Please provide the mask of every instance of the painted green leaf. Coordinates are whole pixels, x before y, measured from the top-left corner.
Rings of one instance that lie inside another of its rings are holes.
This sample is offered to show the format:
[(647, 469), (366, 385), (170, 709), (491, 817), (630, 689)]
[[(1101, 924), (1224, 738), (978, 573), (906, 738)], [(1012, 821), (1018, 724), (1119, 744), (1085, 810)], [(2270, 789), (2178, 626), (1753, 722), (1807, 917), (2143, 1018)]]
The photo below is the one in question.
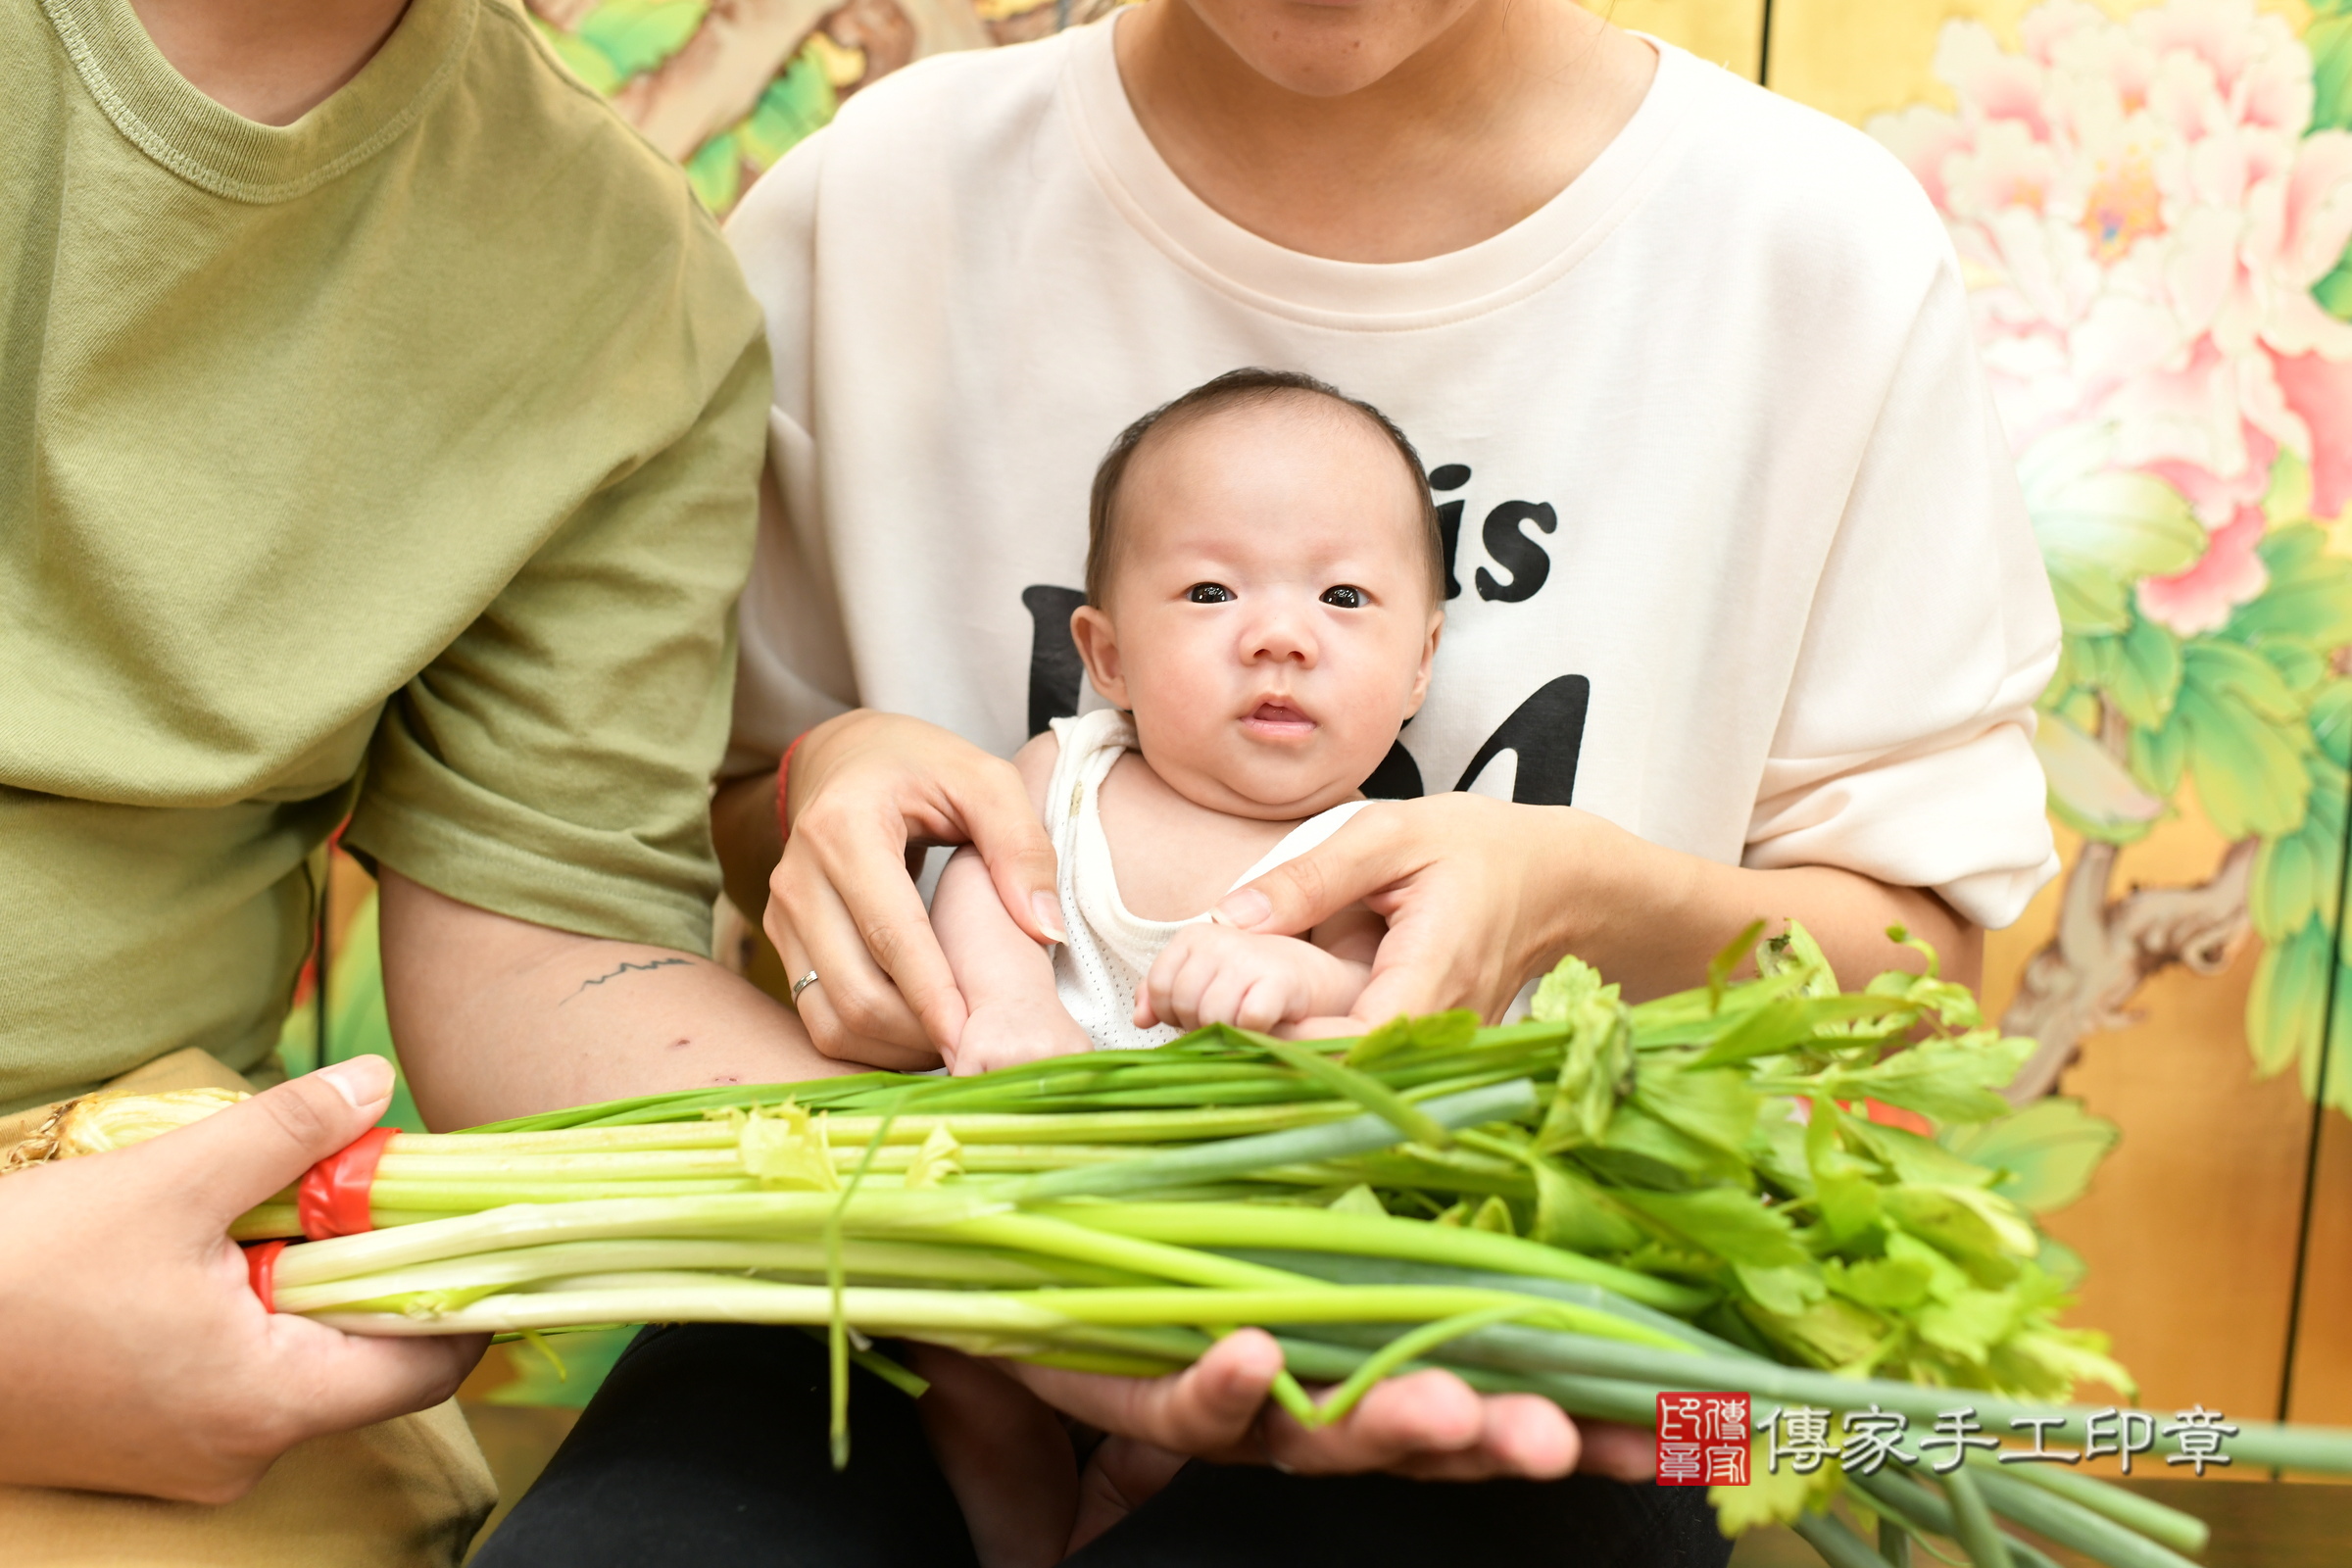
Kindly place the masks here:
[(2033, 742), (2047, 781), (2052, 808), (2070, 826), (2089, 837), (2126, 844), (2142, 837), (2167, 809), (2165, 801), (2141, 788), (2125, 766), (2097, 742), (2058, 714), (2044, 714)]
[(711, 138), (686, 163), (685, 170), (698, 197), (707, 209), (714, 213), (722, 213), (730, 209), (740, 194), (742, 175), (742, 161), (733, 132)]
[(2182, 661), (2180, 639), (2162, 624), (2143, 617), (2134, 619), (2120, 635), (2070, 638), (2076, 681), (2105, 694), (2130, 724), (2153, 728), (2167, 721), (2182, 680)]
[(2308, 654), (2322, 656), (2352, 641), (2352, 561), (2328, 553), (2326, 533), (2311, 523), (2295, 523), (2272, 529), (2256, 546), (2271, 579), (2263, 593), (2234, 610), (2224, 635), (2261, 650), (2280, 641), (2295, 644)]
[(2019, 466), (2030, 516), (2048, 571), (2064, 628), (2077, 633), (2120, 633), (2131, 623), (2130, 592), (2139, 578), (2180, 571), (2196, 560), (2206, 544), (2205, 532), (2177, 491), (2147, 474), (2107, 467), (2113, 433), (2099, 426), (2072, 425), (2044, 437), (2020, 456)]
[(2291, 1064), (2319, 1059), (2328, 1004), (2327, 989), (2334, 946), (2324, 923), (2313, 919), (2283, 938), (2267, 943), (2259, 958), (2251, 981), (2246, 1017), (2247, 1038), (2260, 1078), (2274, 1076)]
[(2310, 129), (2352, 129), (2352, 0), (2312, 0), (2311, 9), (2320, 19), (2308, 24), (2302, 41), (2312, 60), (2314, 98)]
[(581, 19), (575, 31), (579, 40), (604, 56), (619, 81), (654, 69), (677, 52), (699, 29), (709, 9), (708, 0), (605, 0)]
[(2295, 697), (2270, 662), (2235, 643), (2199, 637), (2185, 646), (2183, 679), (2175, 721), (2185, 729), (2187, 766), (2209, 818), (2226, 839), (2280, 835), (2296, 829), (2303, 817), (2311, 781), (2300, 760), (2312, 741)]
[(763, 91), (753, 112), (734, 129), (744, 157), (756, 167), (765, 170), (791, 148), (828, 122), (838, 108), (835, 92), (825, 71), (811, 50), (805, 48)]
[(2293, 833), (2260, 843), (2253, 865), (2247, 900), (2250, 918), (2265, 942), (2275, 942), (2313, 919), (2334, 922), (2345, 824), (2347, 779), (2345, 771), (2316, 752), (2303, 759), (2312, 784), (2304, 821)]
[(533, 17), (533, 25), (560, 61), (586, 86), (600, 95), (609, 96), (620, 86), (622, 78), (604, 53), (573, 34), (553, 26)]
[(2334, 679), (2324, 685), (2312, 701), (2308, 719), (2319, 753), (2339, 768), (2352, 767), (2352, 680)]
[(2176, 724), (2167, 724), (2151, 729), (2132, 728), (2128, 750), (2132, 774), (2157, 795), (2169, 798), (2178, 788), (2185, 770), (2188, 743), (2185, 727)]
[(1939, 1141), (1955, 1153), (2000, 1173), (1993, 1190), (2031, 1212), (2046, 1213), (2077, 1200), (2086, 1189), (2097, 1166), (2121, 1140), (2118, 1125), (2087, 1112), (2080, 1101), (2052, 1096), (2034, 1102), (2015, 1113), (1987, 1123), (1947, 1129)]

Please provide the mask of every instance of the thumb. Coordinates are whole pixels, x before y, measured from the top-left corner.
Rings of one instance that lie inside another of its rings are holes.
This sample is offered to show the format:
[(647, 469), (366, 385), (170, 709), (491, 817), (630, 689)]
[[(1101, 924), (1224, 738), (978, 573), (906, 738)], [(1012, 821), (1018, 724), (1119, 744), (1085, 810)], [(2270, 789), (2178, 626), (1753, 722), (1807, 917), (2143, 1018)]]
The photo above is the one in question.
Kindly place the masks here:
[(1404, 878), (1414, 867), (1404, 861), (1405, 842), (1390, 808), (1376, 806), (1356, 813), (1324, 843), (1228, 894), (1213, 909), (1211, 919), (1245, 932), (1298, 935), (1360, 900)]
[(298, 1180), (311, 1164), (341, 1150), (374, 1124), (391, 1101), (394, 1073), (390, 1063), (377, 1055), (362, 1055), (292, 1080), (143, 1145), (134, 1151), (151, 1162), (172, 1162), (177, 1173), (172, 1182), (193, 1205), (225, 1223)]
[(990, 770), (986, 781), (957, 800), (957, 810), (972, 844), (983, 860), (1004, 908), (1031, 938), (1042, 943), (1066, 941), (1057, 893), (1057, 858), (1017, 773), (1006, 767)]

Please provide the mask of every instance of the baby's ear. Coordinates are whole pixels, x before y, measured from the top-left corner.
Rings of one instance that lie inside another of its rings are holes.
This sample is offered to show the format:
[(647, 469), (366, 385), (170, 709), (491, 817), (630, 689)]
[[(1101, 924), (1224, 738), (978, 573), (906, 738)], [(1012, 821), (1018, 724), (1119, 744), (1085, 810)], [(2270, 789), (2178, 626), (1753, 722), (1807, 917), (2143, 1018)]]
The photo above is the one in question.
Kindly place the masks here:
[(1417, 713), (1424, 702), (1432, 679), (1434, 660), (1442, 635), (1444, 623), (1444, 612), (1442, 608), (1431, 613), (1428, 631), (1415, 676), (1408, 707), (1408, 714)]
[(1098, 609), (1090, 605), (1078, 608), (1071, 616), (1072, 638), (1096, 691), (1114, 707), (1125, 710), (1129, 706), (1114, 627), (1109, 617)]

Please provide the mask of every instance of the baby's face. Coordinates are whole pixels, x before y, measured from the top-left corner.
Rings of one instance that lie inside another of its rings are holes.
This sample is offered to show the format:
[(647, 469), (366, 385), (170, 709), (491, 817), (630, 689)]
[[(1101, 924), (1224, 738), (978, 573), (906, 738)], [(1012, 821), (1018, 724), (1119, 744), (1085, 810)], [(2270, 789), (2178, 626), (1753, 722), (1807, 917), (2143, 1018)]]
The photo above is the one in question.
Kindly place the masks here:
[(1380, 431), (1321, 399), (1286, 398), (1270, 404), (1223, 409), (1155, 434), (1134, 457), (1121, 485), (1108, 605), (1079, 610), (1072, 627), (1098, 692), (1134, 715), (1143, 752), (1155, 771), (1189, 800), (1235, 814), (1276, 821), (1304, 816), (1349, 799), (1379, 764), (1425, 694), (1443, 614), (1432, 591), (1420, 503), (1404, 461)]

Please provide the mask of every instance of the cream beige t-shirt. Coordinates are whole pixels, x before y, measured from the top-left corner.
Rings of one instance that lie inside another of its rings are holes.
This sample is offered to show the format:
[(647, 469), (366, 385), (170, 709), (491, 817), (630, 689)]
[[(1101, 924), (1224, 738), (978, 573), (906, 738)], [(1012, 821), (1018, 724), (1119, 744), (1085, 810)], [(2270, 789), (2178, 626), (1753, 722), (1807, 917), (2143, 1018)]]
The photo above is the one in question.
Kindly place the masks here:
[(798, 731), (852, 703), (916, 713), (1004, 755), (1083, 697), (1065, 624), (1082, 579), (1090, 475), (1121, 426), (1215, 373), (1248, 364), (1309, 371), (1386, 410), (1428, 464), (1446, 534), (1451, 597), (1430, 697), (1368, 794), (1476, 789), (1533, 804), (1576, 804), (1663, 846), (1755, 867), (1828, 864), (1936, 891), (1984, 925), (2007, 924), (2055, 868), (2031, 710), (2058, 656), (2056, 613), (1976, 356), (1956, 259), (1929, 202), (1900, 165), (1860, 133), (1664, 45), (1648, 96), (1612, 144), (1560, 195), (1517, 225), (1472, 248), (1406, 265), (1354, 265), (1290, 252), (1233, 224), (1195, 196), (1158, 157), (1124, 96), (1106, 22), (1023, 46), (922, 62), (865, 91), (760, 181), (729, 223), (777, 356), (769, 449), (776, 480), (745, 602), (733, 768), (767, 763)]
[(417, 0), (358, 77), (290, 127), (250, 123), (194, 90), (154, 50), (125, 0), (0, 0), (0, 1112), (73, 1092), (187, 1045), (246, 1070), (271, 1050), (313, 929), (315, 852), (349, 812), (348, 843), (451, 897), (552, 927), (683, 948), (705, 947), (715, 880), (706, 783), (724, 742), (733, 653), (728, 614), (750, 554), (768, 362), (737, 266), (678, 172), (560, 69), (505, 0)]

